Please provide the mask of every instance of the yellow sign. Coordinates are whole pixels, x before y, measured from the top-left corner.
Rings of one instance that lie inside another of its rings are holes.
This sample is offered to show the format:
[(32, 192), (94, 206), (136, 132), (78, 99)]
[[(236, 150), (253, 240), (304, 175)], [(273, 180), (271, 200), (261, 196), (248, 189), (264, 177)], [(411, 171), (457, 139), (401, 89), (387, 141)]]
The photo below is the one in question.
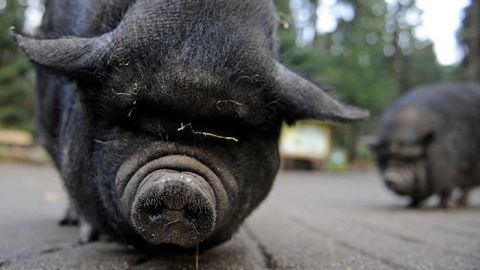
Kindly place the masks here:
[(285, 125), (282, 130), (282, 134), (280, 144), (280, 150), (282, 157), (294, 159), (314, 159), (323, 160), (329, 157), (331, 146), (331, 127), (326, 124), (314, 121), (298, 121), (295, 125), (291, 126)]
[(31, 146), (33, 143), (33, 138), (31, 134), (23, 131), (11, 130), (0, 130), (0, 144), (8, 145), (25, 146)]

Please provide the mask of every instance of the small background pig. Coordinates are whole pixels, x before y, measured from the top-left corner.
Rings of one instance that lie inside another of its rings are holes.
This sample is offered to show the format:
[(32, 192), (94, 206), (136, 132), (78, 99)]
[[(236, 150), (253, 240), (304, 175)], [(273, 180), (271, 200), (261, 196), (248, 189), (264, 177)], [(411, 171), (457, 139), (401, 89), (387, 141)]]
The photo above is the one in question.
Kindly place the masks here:
[(228, 240), (254, 208), (267, 196), (279, 166), (278, 141), (282, 121), (291, 122), (305, 118), (336, 121), (351, 121), (367, 117), (366, 112), (353, 107), (342, 105), (316, 86), (292, 72), (277, 61), (276, 27), (278, 23), (272, 0), (81, 0), (49, 0), (38, 37), (28, 37), (13, 31), (13, 35), (26, 55), (37, 67), (37, 82), (39, 137), (51, 155), (65, 183), (73, 205), (62, 223), (76, 223), (76, 213), (80, 218), (82, 242), (92, 240), (100, 233), (107, 233), (119, 240), (139, 246), (154, 247), (170, 244), (186, 247), (214, 245)]
[(377, 157), (378, 166), (387, 187), (399, 195), (407, 196), (411, 198), (410, 206), (415, 207), (431, 195), (437, 193), (440, 197), (440, 206), (447, 207), (452, 204), (451, 199), (452, 193), (457, 186), (461, 192), (456, 201), (460, 206), (466, 205), (469, 192), (473, 186), (480, 185), (480, 85), (476, 83), (462, 82), (451, 82), (422, 86), (414, 89), (398, 99), (385, 113), (381, 121), (377, 139), (371, 146)]

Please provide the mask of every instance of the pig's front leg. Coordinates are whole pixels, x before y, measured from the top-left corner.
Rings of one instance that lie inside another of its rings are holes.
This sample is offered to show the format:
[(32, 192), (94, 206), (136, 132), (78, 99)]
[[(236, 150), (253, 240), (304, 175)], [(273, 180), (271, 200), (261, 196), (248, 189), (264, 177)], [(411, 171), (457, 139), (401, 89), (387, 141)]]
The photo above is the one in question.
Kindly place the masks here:
[(78, 212), (76, 208), (72, 202), (69, 202), (66, 212), (63, 218), (59, 221), (59, 225), (64, 226), (75, 226), (79, 224)]
[(418, 198), (414, 197), (412, 197), (408, 205), (407, 204), (407, 208), (419, 208), (421, 206), (422, 202), (423, 201)]
[(58, 222), (62, 226), (75, 226), (79, 225), (80, 232), (79, 239), (80, 243), (88, 243), (99, 239), (99, 231), (89, 222), (79, 214), (74, 204), (70, 202), (66, 211), (65, 216)]
[(471, 189), (470, 187), (465, 187), (461, 188), (461, 195), (458, 197), (457, 202), (457, 206), (460, 207), (466, 207), (468, 203), (468, 200)]
[(440, 198), (439, 207), (441, 208), (448, 209), (453, 207), (454, 205), (454, 204), (451, 198), (452, 192), (452, 190), (447, 190), (445, 191), (444, 191), (439, 194)]
[(83, 244), (95, 241), (99, 239), (99, 232), (95, 226), (80, 215), (79, 218), (80, 229), (79, 242)]

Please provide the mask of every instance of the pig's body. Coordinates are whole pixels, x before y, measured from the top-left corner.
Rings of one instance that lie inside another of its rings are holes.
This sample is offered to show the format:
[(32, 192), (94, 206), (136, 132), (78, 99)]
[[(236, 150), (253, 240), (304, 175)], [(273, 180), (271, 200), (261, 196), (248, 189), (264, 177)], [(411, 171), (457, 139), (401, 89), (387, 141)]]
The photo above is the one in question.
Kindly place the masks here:
[[(389, 187), (394, 191), (402, 195), (410, 196), (412, 200), (412, 207), (418, 205), (432, 194), (438, 194), (441, 199), (441, 205), (446, 207), (450, 204), (450, 197), (454, 188), (459, 188), (463, 193), (458, 199), (458, 204), (465, 205), (470, 188), (480, 184), (480, 85), (474, 83), (458, 82), (434, 84), (420, 87), (412, 90), (393, 104), (384, 115), (380, 127), (376, 148), (380, 169)], [(405, 183), (409, 181), (413, 182), (411, 186)]]
[(89, 241), (99, 233), (107, 233), (122, 241), (148, 247), (175, 244), (185, 247), (214, 245), (229, 239), (245, 218), (268, 194), (279, 166), (278, 139), (282, 121), (307, 118), (347, 121), (365, 118), (366, 112), (340, 104), (317, 87), (293, 73), (277, 62), (275, 36), (277, 22), (272, 2), (267, 0), (201, 0), (195, 1), (173, 0), (140, 0), (134, 1), (106, 0), (48, 0), (39, 38), (31, 38), (13, 33), (20, 46), (37, 68), (39, 138), (51, 154), (64, 181), (73, 205), (64, 223), (74, 222), (74, 212), (79, 213), (82, 240)]

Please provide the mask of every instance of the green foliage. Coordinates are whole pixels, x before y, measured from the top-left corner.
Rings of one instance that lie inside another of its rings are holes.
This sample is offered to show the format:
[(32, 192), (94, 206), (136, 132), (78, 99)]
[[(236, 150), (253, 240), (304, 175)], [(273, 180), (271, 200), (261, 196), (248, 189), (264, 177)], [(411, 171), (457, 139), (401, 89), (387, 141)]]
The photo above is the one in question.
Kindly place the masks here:
[(0, 105), (0, 128), (14, 128), (33, 131), (33, 117), (34, 97), (32, 81), (30, 77), (31, 71), (30, 65), (20, 54), (15, 43), (9, 35), (9, 27), (14, 26), (20, 30), (23, 23), (24, 11), (25, 7), (18, 0), (7, 0), (5, 9), (0, 10)]

